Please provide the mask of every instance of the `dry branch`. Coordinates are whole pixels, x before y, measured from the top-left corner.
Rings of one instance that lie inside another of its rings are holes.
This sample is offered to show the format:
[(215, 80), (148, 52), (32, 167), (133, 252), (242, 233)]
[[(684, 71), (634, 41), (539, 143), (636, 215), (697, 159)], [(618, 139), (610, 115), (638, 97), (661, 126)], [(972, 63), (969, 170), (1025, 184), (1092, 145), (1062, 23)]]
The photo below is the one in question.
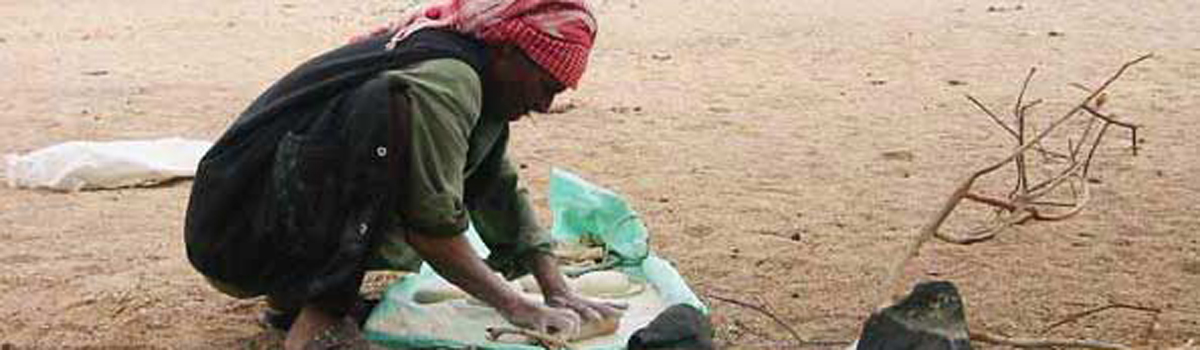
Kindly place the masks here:
[(1129, 350), (1130, 348), (1124, 345), (1085, 340), (1049, 339), (1031, 339), (1006, 337), (983, 332), (972, 331), (970, 335), (971, 340), (990, 344), (1022, 348), (1077, 348), (1100, 349), (1123, 350)]
[(776, 315), (763, 307), (745, 302), (736, 299), (714, 295), (710, 293), (705, 293), (709, 298), (729, 303), (747, 308), (758, 312), (770, 318), (775, 322), (787, 330), (794, 340), (799, 344), (805, 344), (806, 342), (793, 327), (789, 325)]
[(970, 95), (965, 95), (967, 99), (971, 101), (978, 108), (988, 116), (992, 119), (991, 120), (1010, 134), (1013, 138), (1018, 138), (1018, 133), (1006, 124), (994, 113), (981, 102), (977, 100), (977, 99)]
[[(885, 284), (888, 296), (904, 267), (926, 241), (934, 237), (950, 242), (963, 244), (976, 242), (990, 238), (995, 232), (986, 232), (981, 234), (966, 236), (957, 236), (939, 233), (940, 227), (961, 202), (972, 194), (971, 190), (977, 180), (1011, 163), (1018, 157), (1023, 155), (1067, 121), (1081, 111), (1124, 73), (1130, 67), (1151, 57), (1151, 55), (1145, 55), (1123, 65), (1097, 89), (1088, 94), (1078, 105), (1051, 123), (1046, 129), (1042, 130), (1032, 138), (1020, 144), (1010, 155), (995, 163), (972, 173), (959, 184), (932, 219), (922, 228), (919, 234), (910, 244), (899, 262), (894, 265)], [(1079, 164), (1075, 163), (1060, 175), (1037, 186), (1030, 187), (1031, 194), (1045, 195), (1052, 188), (1064, 182)], [(1010, 203), (1013, 209), (1033, 203), (1032, 199)], [(1011, 134), (1019, 137), (1018, 133), (1007, 126), (996, 118), (993, 118)], [(967, 97), (987, 113), (994, 116), (987, 108), (973, 98)]]
[(1140, 126), (1116, 120), (1114, 117), (1106, 115), (1089, 106), (1084, 106), (1084, 110), (1096, 118), (1098, 118), (1106, 122), (1106, 125), (1115, 125), (1126, 128), (1131, 130), (1131, 148), (1134, 155), (1137, 155), (1138, 147), (1137, 142), (1137, 133)]
[[(1080, 212), (1089, 199), (1088, 182), (1086, 176), (1086, 169), (1105, 129), (1110, 125), (1125, 126), (1116, 123), (1114, 117), (1102, 118), (1097, 110), (1104, 101), (1097, 98), (1130, 67), (1152, 57), (1145, 55), (1124, 64), (1096, 89), (1091, 91), (1084, 99), (1031, 138), (1025, 139), (1025, 112), (1036, 103), (1022, 105), (1025, 92), (1035, 70), (1031, 70), (1024, 81), (1014, 111), (1018, 126), (1017, 131), (1008, 126), (980, 102), (972, 97), (966, 97), (1018, 141), (1018, 146), (1005, 158), (972, 173), (960, 182), (936, 213), (921, 229), (918, 234), (907, 246), (900, 258), (891, 268), (880, 290), (878, 307), (882, 308), (889, 304), (894, 291), (899, 290), (904, 269), (919, 252), (924, 243), (935, 237), (951, 243), (968, 244), (990, 239), (998, 232), (1013, 225), (1032, 220), (1060, 220), (1068, 218)], [(1069, 167), (1057, 175), (1034, 186), (1028, 186), (1024, 158), (1027, 152), (1039, 146), (1043, 140), (1081, 111), (1086, 111), (1094, 117), (1078, 143), (1070, 149)], [(987, 228), (965, 234), (951, 234), (940, 232), (940, 228), (965, 198), (995, 207), (1007, 213)], [(1018, 185), (1006, 200), (973, 193), (973, 187), (979, 179), (1015, 161), (1018, 165)], [(1126, 349), (1122, 346), (1096, 342), (1076, 341), (1047, 341), (1009, 338), (993, 336), (989, 334), (972, 332), (972, 339), (1017, 347), (1078, 346), (1102, 349)], [(1076, 180), (1082, 190), (1073, 190), (1076, 199), (1065, 213), (1045, 214), (1036, 203), (1044, 196), (1071, 180)], [(1100, 132), (1092, 143), (1087, 160), (1080, 162), (1078, 153), (1090, 138), (1091, 126), (1098, 119), (1105, 123)], [(1128, 128), (1137, 131), (1136, 126), (1129, 124)]]
[[(971, 188), (978, 179), (1012, 163), (1016, 163), (1017, 173), (1016, 187), (1007, 199), (980, 202), (998, 208), (1018, 217), (1026, 216), (1017, 212), (1025, 211), (1032, 220), (1060, 220), (1071, 217), (1081, 211), (1087, 201), (1087, 181), (1081, 181), (1082, 194), (1073, 201), (1077, 204), (1062, 214), (1052, 215), (1043, 213), (1035, 203), (1069, 180), (1086, 180), (1091, 161), (1098, 146), (1109, 126), (1116, 125), (1136, 131), (1138, 126), (1119, 121), (1096, 110), (1102, 103), (1098, 96), (1103, 96), (1104, 90), (1120, 77), (1129, 67), (1152, 56), (1146, 55), (1125, 64), (1097, 89), (1088, 94), (1085, 99), (1031, 139), (1025, 140), (1026, 107), (1035, 104), (1023, 105), (1023, 100), (1030, 81), (1036, 71), (1031, 69), (1025, 79), (1013, 110), (1018, 125), (1015, 130), (1007, 126), (977, 100), (969, 97), (972, 102), (981, 109), (993, 120), (1017, 139), (1019, 147), (1006, 158), (977, 172), (967, 179), (955, 194), (974, 199), (987, 197), (972, 193)], [(1070, 150), (1071, 155), (1068, 167), (1057, 175), (1031, 187), (1028, 181), (1028, 167), (1025, 161), (1026, 153), (1041, 142), (1061, 125), (1084, 110), (1103, 123), (1099, 132), (1093, 137), (1091, 124), (1084, 131), (1077, 146)], [(987, 231), (961, 235), (940, 232), (935, 228), (932, 234), (940, 239), (953, 243), (966, 244), (989, 239), (998, 231), (1025, 220), (1010, 220), (1003, 220), (1012, 224), (994, 225)], [(1078, 156), (1087, 140), (1091, 140), (1086, 159), (1081, 161)], [(955, 200), (952, 196), (952, 206), (957, 206), (962, 198)], [(953, 207), (948, 210), (946, 216), (953, 212)]]
[(1158, 314), (1162, 312), (1162, 309), (1142, 306), (1117, 303), (1109, 303), (1109, 304), (1099, 307), (1086, 310), (1069, 315), (1063, 319), (1049, 325), (1042, 330), (1042, 334), (1063, 325), (1074, 322), (1082, 318), (1108, 310), (1117, 309), (1126, 309), (1153, 313)]

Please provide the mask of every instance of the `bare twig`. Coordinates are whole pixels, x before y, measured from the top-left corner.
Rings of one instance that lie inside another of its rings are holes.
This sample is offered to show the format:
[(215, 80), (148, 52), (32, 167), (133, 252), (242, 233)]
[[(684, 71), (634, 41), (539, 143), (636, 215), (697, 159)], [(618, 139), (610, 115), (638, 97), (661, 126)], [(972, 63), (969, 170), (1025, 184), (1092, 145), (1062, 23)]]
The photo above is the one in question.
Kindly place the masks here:
[(1028, 88), (1031, 81), (1036, 72), (1036, 67), (1031, 67), (1022, 84), (1022, 86), (1016, 101), (1014, 105), (1013, 109), (1014, 116), (1022, 116), (1021, 110), (1023, 106), (1023, 100)]
[(1066, 324), (1074, 322), (1082, 318), (1108, 310), (1117, 309), (1126, 309), (1153, 313), (1158, 314), (1162, 312), (1162, 309), (1156, 308), (1118, 303), (1109, 303), (1109, 304), (1102, 306), (1071, 314), (1059, 321), (1053, 323), (1045, 327), (1041, 332), (1045, 333), (1058, 327)]
[(967, 193), (965, 198), (981, 203), (989, 205), (1003, 209), (1009, 211), (1017, 211), (1017, 207), (1009, 201), (1007, 200), (990, 197), (983, 195), (972, 193)]
[(1075, 142), (1074, 146), (1069, 148), (1068, 150), (1071, 156), (1071, 161), (1077, 161), (1079, 154), (1087, 140), (1091, 138), (1091, 133), (1095, 126), (1096, 122), (1095, 120), (1090, 120), (1086, 126), (1080, 136), (1077, 142)]
[(796, 343), (805, 344), (806, 342), (793, 327), (789, 325), (776, 315), (768, 310), (761, 306), (752, 304), (735, 299), (712, 294), (710, 293), (705, 293), (707, 297), (747, 308), (758, 312), (770, 318), (776, 323), (788, 331)]
[[(898, 289), (904, 268), (919, 252), (924, 243), (935, 237), (952, 243), (969, 243), (978, 242), (980, 237), (991, 238), (994, 234), (986, 232), (977, 236), (963, 236), (944, 233), (939, 231), (942, 225), (962, 201), (971, 196), (971, 190), (977, 180), (1016, 160), (1081, 111), (1109, 86), (1123, 75), (1130, 67), (1151, 57), (1151, 55), (1144, 55), (1123, 65), (1098, 88), (1086, 96), (1081, 102), (1061, 116), (1054, 120), (1045, 128), (1026, 141), (1016, 132), (1002, 122), (981, 103), (968, 95), (968, 99), (987, 114), (1007, 131), (1018, 138), (1020, 145), (1005, 158), (970, 174), (960, 182), (933, 217), (922, 227), (918, 234), (908, 245), (898, 261), (893, 264), (880, 290), (878, 307), (885, 307), (894, 291)], [(1025, 205), (1036, 198), (1031, 192), (1017, 197), (1011, 203), (1014, 208), (1034, 207)], [(1035, 209), (1015, 216), (1021, 221), (1006, 220), (1007, 223), (1020, 222), (1029, 218), (1048, 217), (1039, 213)], [(1057, 177), (1047, 190), (1038, 193), (1044, 194), (1068, 179), (1074, 172), (1069, 172)], [(1079, 205), (1065, 215), (1048, 216), (1054, 218), (1064, 218), (1076, 214), (1083, 205)], [(1071, 168), (1075, 168), (1079, 165), (1073, 155)], [(995, 226), (1001, 229), (1008, 224)], [(1086, 180), (1082, 187), (1086, 190)]]
[(1075, 83), (1070, 83), (1067, 85), (1081, 90), (1085, 92), (1090, 92), (1094, 91), (1090, 88), (1080, 83), (1074, 82)]
[(995, 123), (1005, 130), (1015, 139), (1019, 140), (1017, 132), (1000, 120), (998, 116), (995, 114), (982, 103), (970, 95), (965, 95), (967, 99), (971, 101), (978, 108), (991, 118)]
[[(1022, 84), (1021, 89), (1013, 108), (1013, 114), (1017, 121), (1017, 137), (1019, 145), (1025, 145), (1025, 117), (1023, 105), (1024, 97), (1028, 89), (1029, 84), (1036, 72), (1036, 68), (1031, 68)], [(1018, 178), (1016, 186), (1016, 191), (1020, 196), (1025, 194), (1028, 182), (1027, 173), (1027, 166), (1024, 152), (1017, 155), (1015, 161), (1017, 165)]]
[(1129, 350), (1129, 347), (1122, 345), (1097, 341), (1085, 340), (1049, 339), (1031, 339), (1006, 337), (979, 331), (972, 331), (970, 335), (971, 340), (990, 344), (1008, 346), (1019, 348), (1051, 348), (1049, 347), (1070, 348), (1106, 349), (1119, 350)]
[(1136, 129), (1140, 126), (1124, 122), (1115, 119), (1114, 117), (1103, 114), (1093, 108), (1088, 106), (1084, 106), (1083, 109), (1088, 112), (1095, 117), (1103, 120), (1109, 123), (1124, 127), (1131, 129)]
[(1073, 159), (1067, 167), (1054, 176), (1046, 179), (1030, 187), (1031, 193), (1027, 196), (1035, 198), (1039, 197), (1051, 191), (1065, 180), (1077, 172), (1078, 168), (1082, 165), (1077, 159)]
[[(1036, 146), (1035, 145), (1034, 150), (1038, 152), (1044, 159), (1054, 161), (1071, 161), (1071, 156), (1067, 153), (1063, 153), (1046, 149), (1040, 144)], [(1070, 143), (1072, 142), (1068, 138), (1068, 152), (1071, 148)]]
[(1026, 209), (1033, 215), (1033, 219), (1041, 221), (1054, 221), (1063, 220), (1078, 214), (1087, 204), (1091, 198), (1090, 188), (1087, 184), (1085, 179), (1077, 173), (1073, 173), (1059, 179), (1059, 181), (1044, 189), (1043, 192), (1038, 192), (1036, 198), (1045, 194), (1064, 183), (1074, 184), (1066, 180), (1075, 180), (1080, 183), (1078, 192), (1075, 192), (1075, 186), (1071, 186), (1073, 193), (1075, 203), (1068, 211), (1052, 215), (1041, 212), (1038, 208), (1032, 206)]
[(1137, 141), (1137, 133), (1139, 126), (1137, 125), (1120, 121), (1111, 116), (1106, 115), (1088, 106), (1084, 106), (1084, 110), (1086, 111), (1094, 117), (1098, 118), (1108, 123), (1130, 129), (1132, 134), (1131, 147), (1135, 156), (1137, 155), (1138, 148)]
[(1034, 201), (1030, 203), (1032, 204), (1041, 206), (1058, 207), (1075, 207), (1079, 205), (1075, 203), (1066, 203), (1050, 201)]
[[(1028, 111), (1034, 107), (1041, 104), (1043, 100), (1039, 99), (1031, 102), (1023, 106), (1019, 110), (1019, 116), (1023, 119), (1028, 115)], [(1041, 142), (1037, 142), (1037, 144), (1033, 148), (1044, 156), (1048, 154), (1052, 156), (1062, 156), (1058, 154), (1045, 149)], [(1025, 126), (1023, 121), (1021, 126), (1022, 130), (1023, 135)], [(1034, 129), (1033, 132), (1036, 133), (1036, 129)]]
[(487, 339), (491, 341), (497, 341), (502, 335), (510, 334), (522, 336), (537, 342), (539, 346), (552, 350), (574, 350), (568, 345), (567, 341), (559, 337), (532, 330), (520, 328), (498, 327), (490, 327), (486, 329), (487, 334)]
[(1023, 223), (1031, 219), (1031, 215), (1027, 212), (1017, 212), (1003, 218), (995, 220), (989, 225), (966, 233), (960, 234), (952, 238), (953, 240), (948, 242), (964, 245), (976, 243), (988, 240), (994, 237), (994, 235), (1004, 228)]
[(1024, 116), (1027, 115), (1029, 109), (1031, 109), (1034, 107), (1039, 105), (1044, 102), (1042, 99), (1037, 99), (1021, 107), (1019, 111), (1020, 115)]

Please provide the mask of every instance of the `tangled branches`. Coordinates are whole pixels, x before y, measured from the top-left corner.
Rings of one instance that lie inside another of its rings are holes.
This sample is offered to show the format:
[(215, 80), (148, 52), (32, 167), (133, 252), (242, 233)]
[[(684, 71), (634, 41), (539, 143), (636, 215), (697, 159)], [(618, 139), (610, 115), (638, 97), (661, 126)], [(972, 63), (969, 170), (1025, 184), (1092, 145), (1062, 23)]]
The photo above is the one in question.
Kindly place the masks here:
[[(980, 101), (968, 95), (970, 101), (1013, 138), (1017, 145), (1007, 157), (972, 173), (959, 184), (937, 212), (926, 224), (906, 248), (903, 256), (893, 265), (887, 278), (882, 286), (879, 306), (887, 305), (893, 292), (899, 289), (904, 268), (919, 252), (922, 245), (934, 237), (954, 244), (969, 244), (988, 240), (1006, 228), (1031, 221), (1054, 221), (1067, 219), (1081, 212), (1090, 199), (1088, 174), (1095, 151), (1108, 130), (1114, 126), (1129, 129), (1133, 134), (1133, 152), (1137, 151), (1137, 126), (1120, 120), (1101, 111), (1106, 99), (1105, 90), (1132, 66), (1148, 59), (1152, 56), (1145, 55), (1126, 63), (1098, 87), (1088, 93), (1084, 99), (1064, 114), (1051, 122), (1045, 129), (1028, 137), (1027, 113), (1043, 101), (1024, 102), (1025, 94), (1036, 70), (1031, 69), (1023, 83), (1012, 112), (1016, 126), (1010, 126)], [(981, 229), (963, 233), (941, 232), (941, 227), (965, 199), (995, 208), (993, 221)], [(1043, 146), (1044, 140), (1068, 121), (1080, 114), (1091, 117), (1076, 142), (1069, 142), (1066, 152), (1052, 152)], [(1010, 164), (1015, 165), (1016, 180), (1013, 189), (1004, 197), (985, 194), (976, 189), (977, 182), (985, 176), (994, 173)], [(1043, 180), (1031, 183), (1029, 174), (1030, 166), (1028, 159), (1034, 150), (1043, 156), (1065, 161), (1066, 167)], [(1065, 201), (1053, 201), (1046, 198), (1063, 186), (1068, 186), (1069, 198)], [(1003, 343), (1003, 339), (981, 333), (977, 341), (992, 340)]]
[[(975, 231), (964, 233), (949, 233), (934, 229), (935, 236), (944, 241), (960, 244), (968, 244), (990, 239), (997, 233), (1011, 226), (1032, 221), (1055, 221), (1067, 219), (1081, 212), (1090, 199), (1088, 175), (1094, 154), (1109, 129), (1114, 126), (1129, 129), (1133, 135), (1132, 150), (1136, 156), (1138, 125), (1120, 121), (1116, 118), (1100, 111), (1106, 100), (1105, 90), (1130, 67), (1152, 56), (1145, 55), (1124, 65), (1098, 88), (1090, 91), (1086, 98), (1040, 133), (1031, 138), (1027, 136), (1027, 115), (1029, 110), (1042, 103), (1042, 99), (1024, 102), (1025, 93), (1037, 69), (1031, 69), (1025, 79), (1012, 111), (1016, 126), (1010, 126), (980, 101), (968, 95), (970, 101), (1013, 138), (1017, 145), (1016, 150), (1006, 158), (974, 173), (961, 184), (943, 210), (947, 217), (963, 199), (969, 200), (996, 208), (995, 215), (991, 224)], [(1067, 121), (1083, 112), (1091, 117), (1075, 142), (1069, 142), (1066, 152), (1053, 152), (1043, 147), (1043, 140)], [(1014, 188), (1004, 197), (989, 196), (973, 189), (977, 180), (1011, 164), (1015, 164), (1016, 178)], [(1031, 183), (1029, 174), (1030, 166), (1028, 161), (1029, 153), (1035, 151), (1048, 158), (1065, 161), (1066, 166), (1055, 174), (1035, 183)], [(1066, 201), (1055, 201), (1046, 199), (1050, 194), (1055, 193), (1064, 185), (1070, 186), (1069, 197)]]
[[(892, 267), (882, 289), (881, 305), (885, 305), (892, 292), (896, 290), (904, 268), (926, 242), (935, 237), (951, 243), (968, 244), (990, 239), (1002, 229), (1031, 220), (1045, 221), (1066, 219), (1080, 212), (1090, 198), (1086, 177), (1096, 148), (1110, 126), (1115, 125), (1137, 131), (1137, 126), (1122, 122), (1099, 111), (1104, 102), (1104, 91), (1132, 66), (1152, 57), (1146, 54), (1123, 65), (1111, 76), (1073, 108), (1055, 120), (1046, 128), (1032, 137), (1026, 138), (1026, 114), (1033, 107), (1040, 104), (1040, 100), (1024, 103), (1024, 96), (1035, 70), (1031, 70), (1024, 82), (1013, 111), (1017, 126), (1014, 130), (975, 98), (967, 96), (973, 102), (1016, 140), (1018, 145), (1011, 154), (1001, 160), (972, 173), (959, 184), (937, 212), (908, 246), (904, 254)], [(939, 231), (946, 220), (965, 199), (1000, 208), (995, 223), (986, 228), (968, 233), (947, 233)], [(1070, 145), (1067, 154), (1057, 154), (1044, 149), (1041, 145), (1044, 139), (1068, 121), (1081, 113), (1086, 113), (1092, 117), (1079, 142)], [(974, 187), (979, 179), (1010, 164), (1016, 164), (1018, 180), (1014, 189), (1003, 199), (979, 193)], [(1068, 166), (1056, 175), (1035, 184), (1029, 183), (1027, 156), (1034, 149), (1068, 161)], [(1073, 186), (1073, 200), (1064, 203), (1042, 200), (1045, 196), (1064, 184)], [(1101, 125), (1098, 132), (1092, 133), (1097, 120)], [(1085, 140), (1091, 140), (1085, 156), (1084, 152)]]

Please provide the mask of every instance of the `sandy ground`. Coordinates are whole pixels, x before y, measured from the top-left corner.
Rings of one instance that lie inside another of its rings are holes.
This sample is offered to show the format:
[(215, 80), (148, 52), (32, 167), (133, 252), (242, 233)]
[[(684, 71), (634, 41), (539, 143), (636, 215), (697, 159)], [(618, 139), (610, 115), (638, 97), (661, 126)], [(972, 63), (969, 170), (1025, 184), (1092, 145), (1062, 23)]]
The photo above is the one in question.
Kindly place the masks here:
[[(1094, 338), (1150, 348), (1173, 346), (1200, 336), (1200, 163), (1200, 3), (1190, 0), (1103, 1), (902, 0), (880, 1), (759, 0), (612, 0), (596, 2), (603, 31), (582, 88), (558, 99), (569, 111), (517, 123), (513, 148), (533, 193), (544, 193), (550, 167), (567, 168), (626, 195), (654, 233), (654, 249), (675, 262), (697, 292), (765, 305), (809, 340), (847, 341), (854, 338), (874, 301), (887, 267), (964, 174), (1004, 155), (1012, 143), (962, 97), (969, 92), (1001, 111), (1008, 110), (1023, 76), (1032, 65), (1040, 69), (1029, 95), (1050, 101), (1037, 110), (1042, 122), (1082, 96), (1069, 83), (1097, 84), (1123, 62), (1145, 53), (1157, 54), (1113, 86), (1108, 110), (1144, 126), (1139, 156), (1130, 155), (1128, 133), (1115, 130), (1097, 153), (1093, 204), (1074, 220), (1016, 227), (985, 243), (964, 247), (937, 242), (926, 248), (907, 277), (954, 280), (965, 297), (972, 326), (1010, 335)], [(178, 136), (211, 139), (264, 87), (300, 61), (380, 22), (406, 5), (398, 1), (299, 0), (35, 1), (0, 0), (0, 153), (24, 152), (63, 141)], [(96, 347), (249, 348), (277, 346), (277, 336), (263, 331), (253, 321), (261, 302), (233, 300), (210, 289), (185, 261), (181, 227), (190, 182), (170, 186), (67, 194), (0, 188), (0, 344), (34, 348)], [(719, 340), (730, 348), (786, 349), (787, 332), (752, 310), (712, 300)], [(1071, 314), (1114, 302), (1160, 308), (1161, 314), (1111, 309), (1043, 333), (1043, 328)], [(544, 196), (536, 204), (547, 221)]]

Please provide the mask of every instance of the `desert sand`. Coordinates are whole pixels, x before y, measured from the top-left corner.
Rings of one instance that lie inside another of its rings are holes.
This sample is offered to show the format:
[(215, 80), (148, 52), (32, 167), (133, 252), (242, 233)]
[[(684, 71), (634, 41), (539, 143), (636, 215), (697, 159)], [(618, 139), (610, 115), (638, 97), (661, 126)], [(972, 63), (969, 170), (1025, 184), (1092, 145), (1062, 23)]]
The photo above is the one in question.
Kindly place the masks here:
[[(1029, 67), (1039, 68), (1028, 95), (1048, 101), (1033, 116), (1042, 124), (1084, 97), (1071, 83), (1096, 86), (1124, 62), (1146, 53), (1156, 54), (1112, 85), (1106, 110), (1142, 126), (1137, 157), (1129, 151), (1130, 134), (1114, 129), (1096, 153), (1092, 204), (1072, 220), (1018, 226), (971, 247), (934, 242), (916, 259), (905, 280), (944, 279), (957, 283), (965, 299), (971, 327), (1014, 336), (1100, 339), (1149, 349), (1176, 346), (1200, 335), (1200, 105), (1200, 3), (1190, 0), (1105, 1), (909, 0), (876, 1), (760, 0), (596, 0), (601, 32), (582, 86), (556, 100), (558, 114), (536, 115), (515, 124), (512, 148), (545, 226), (551, 224), (544, 197), (550, 168), (561, 167), (623, 194), (644, 217), (659, 255), (670, 259), (711, 306), (718, 339), (728, 349), (789, 349), (789, 333), (755, 311), (706, 297), (714, 295), (766, 306), (809, 341), (852, 341), (872, 308), (889, 266), (964, 175), (1007, 154), (1013, 143), (963, 97), (966, 93), (1007, 112)], [(410, 4), (404, 1), (290, 0), (36, 1), (0, 0), (0, 153), (19, 153), (70, 140), (107, 140), (178, 136), (212, 140), (268, 84), (303, 60), (387, 20)], [(185, 260), (181, 224), (191, 185), (186, 181), (158, 187), (67, 193), (0, 188), (0, 343), (6, 348), (272, 348), (280, 339), (254, 322), (262, 301), (229, 299), (210, 288)], [(1071, 314), (1117, 302), (1161, 309), (1158, 314), (1122, 309), (1103, 311), (1042, 333), (1044, 328)]]

